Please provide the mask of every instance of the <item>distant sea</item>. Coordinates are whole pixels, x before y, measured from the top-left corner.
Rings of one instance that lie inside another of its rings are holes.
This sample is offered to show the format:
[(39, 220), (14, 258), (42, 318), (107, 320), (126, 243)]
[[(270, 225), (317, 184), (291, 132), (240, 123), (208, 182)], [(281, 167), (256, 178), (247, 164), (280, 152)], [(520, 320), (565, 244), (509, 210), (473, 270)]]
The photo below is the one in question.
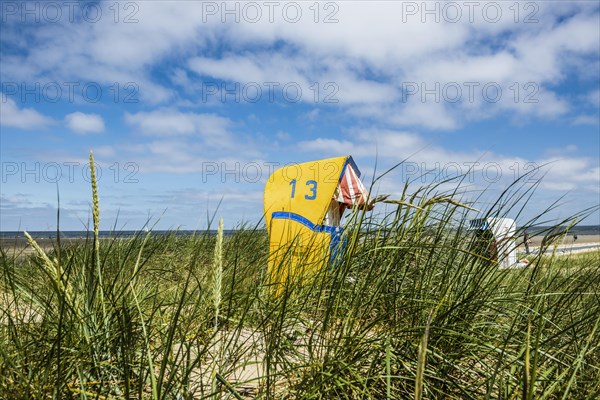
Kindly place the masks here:
[[(568, 229), (569, 234), (572, 235), (576, 234), (579, 235), (600, 235), (600, 225), (582, 225), (580, 226), (575, 226)], [(535, 235), (540, 232), (547, 233), (550, 228), (553, 228), (549, 226), (534, 226), (529, 230), (530, 235)], [(567, 230), (567, 227), (560, 227), (559, 230)]]
[[(152, 230), (151, 233), (154, 236), (162, 236), (171, 235), (183, 237), (188, 237), (195, 234), (200, 235), (208, 233), (211, 234), (216, 234), (216, 230), (201, 231), (185, 230), (180, 230), (176, 231), (170, 230)], [(106, 238), (117, 237), (124, 238), (133, 237), (137, 235), (144, 235), (148, 232), (144, 231), (124, 230), (122, 231), (99, 231), (99, 238)], [(93, 237), (93, 231), (60, 231), (60, 238), (77, 239), (89, 237)], [(37, 239), (53, 239), (57, 237), (57, 231), (27, 231), (32, 238)], [(23, 231), (0, 231), (0, 239), (16, 239), (25, 238)], [(224, 235), (229, 236), (235, 233), (237, 230), (224, 230)]]
[[(151, 230), (152, 236), (173, 235), (183, 237), (187, 237), (196, 234), (216, 234), (216, 230), (203, 231), (185, 230)], [(573, 227), (569, 230), (569, 234), (586, 235), (600, 235), (600, 225), (583, 225)], [(145, 231), (124, 230), (122, 231), (99, 231), (100, 238), (120, 237), (125, 238), (145, 234)], [(61, 238), (84, 238), (93, 236), (93, 232), (89, 231), (60, 231)], [(56, 231), (27, 231), (33, 238), (40, 239), (54, 239), (57, 235)], [(23, 231), (0, 231), (0, 239), (7, 239), (24, 238)], [(540, 226), (531, 227), (530, 235), (536, 235), (537, 232), (547, 232), (550, 227)], [(225, 230), (223, 235), (229, 236), (238, 231), (236, 230)], [(566, 227), (561, 228), (566, 230)]]

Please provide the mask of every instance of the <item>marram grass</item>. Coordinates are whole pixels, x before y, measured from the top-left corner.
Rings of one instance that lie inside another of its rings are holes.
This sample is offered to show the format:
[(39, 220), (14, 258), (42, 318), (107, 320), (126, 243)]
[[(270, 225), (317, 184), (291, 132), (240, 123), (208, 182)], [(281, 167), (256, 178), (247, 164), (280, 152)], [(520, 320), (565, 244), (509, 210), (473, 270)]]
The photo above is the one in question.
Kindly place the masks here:
[[(247, 226), (226, 238), (220, 222), (218, 235), (200, 232), (190, 237), (146, 234), (98, 240), (97, 229), (100, 213), (96, 180), (92, 185), (94, 229), (91, 242), (76, 243), (46, 252), (30, 239), (35, 254), (18, 258), (5, 248), (0, 251), (0, 399), (225, 399), (229, 398), (296, 399), (594, 399), (600, 397), (600, 252), (566, 258), (555, 256), (531, 257), (530, 269), (500, 270), (495, 262), (477, 252), (465, 223), (468, 205), (459, 197), (428, 187), (394, 200), (391, 213), (374, 218), (358, 210), (350, 218), (348, 248), (343, 257), (303, 285), (291, 281), (277, 298), (269, 295), (266, 276), (268, 241), (264, 230)], [(511, 192), (484, 214), (502, 216), (519, 197)], [(550, 232), (543, 246), (550, 248), (559, 237)]]

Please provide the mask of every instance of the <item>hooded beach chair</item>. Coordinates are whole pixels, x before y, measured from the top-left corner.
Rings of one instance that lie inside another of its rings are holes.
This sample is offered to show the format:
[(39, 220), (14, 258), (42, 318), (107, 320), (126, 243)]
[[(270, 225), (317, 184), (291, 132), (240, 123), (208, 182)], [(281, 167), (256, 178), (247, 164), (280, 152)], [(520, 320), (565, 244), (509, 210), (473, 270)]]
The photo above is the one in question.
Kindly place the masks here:
[[(264, 200), (264, 211), (269, 240), (270, 252), (268, 276), (271, 284), (282, 284), (287, 280), (308, 278), (318, 271), (341, 257), (344, 245), (340, 223), (345, 209), (363, 206), (368, 203), (368, 193), (360, 179), (360, 173), (351, 156), (340, 157), (290, 165), (277, 170), (271, 175), (265, 187)], [(282, 287), (277, 287), (278, 293)]]
[(516, 224), (514, 220), (509, 218), (499, 218), (490, 217), (470, 220), (469, 230), (475, 232), (477, 238), (475, 251), (488, 258), (497, 261), (501, 268), (508, 268), (517, 266), (516, 245), (514, 238), (516, 230)]

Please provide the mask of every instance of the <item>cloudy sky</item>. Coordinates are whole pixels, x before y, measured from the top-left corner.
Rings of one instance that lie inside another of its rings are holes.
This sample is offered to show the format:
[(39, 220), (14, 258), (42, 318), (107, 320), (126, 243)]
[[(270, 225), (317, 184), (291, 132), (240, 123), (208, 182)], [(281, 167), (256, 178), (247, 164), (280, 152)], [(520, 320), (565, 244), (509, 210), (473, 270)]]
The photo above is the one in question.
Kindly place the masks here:
[[(560, 206), (548, 215), (558, 219), (600, 202), (600, 11), (597, 1), (532, 2), (365, 2), (206, 2), (194, 1), (20, 2), (2, 1), (1, 46), (1, 230), (55, 230), (58, 188), (62, 229), (81, 229), (88, 223), (91, 193), (87, 157), (91, 149), (101, 170), (99, 185), (103, 228), (139, 229), (150, 216), (159, 228), (206, 228), (206, 215), (217, 210), (230, 228), (242, 221), (258, 222), (262, 214), (262, 192), (270, 171), (285, 164), (348, 154), (353, 155), (368, 186), (374, 175), (403, 160), (407, 161), (375, 184), (374, 192), (398, 195), (404, 181), (412, 181), (411, 190), (459, 174), (466, 174), (464, 196), (473, 195), (482, 210), (519, 175), (530, 172), (529, 186), (543, 176), (530, 203), (518, 219), (520, 224), (560, 197)], [(596, 214), (587, 223), (600, 223)]]

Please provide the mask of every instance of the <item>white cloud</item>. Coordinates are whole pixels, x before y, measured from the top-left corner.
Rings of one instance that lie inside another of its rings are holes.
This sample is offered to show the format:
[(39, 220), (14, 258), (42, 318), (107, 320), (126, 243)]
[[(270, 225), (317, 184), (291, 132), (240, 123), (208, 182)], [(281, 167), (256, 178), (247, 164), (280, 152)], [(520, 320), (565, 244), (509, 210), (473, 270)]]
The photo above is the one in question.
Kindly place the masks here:
[(587, 98), (592, 105), (598, 108), (600, 108), (600, 90), (597, 90), (590, 92), (587, 97)]
[[(326, 94), (321, 85), (332, 81), (339, 87), (334, 105), (355, 114), (399, 126), (422, 126), (435, 129), (456, 129), (466, 121), (489, 118), (503, 112), (540, 118), (555, 117), (571, 111), (568, 100), (558, 95), (554, 88), (572, 69), (585, 70), (591, 57), (597, 57), (599, 44), (598, 10), (596, 5), (584, 2), (570, 2), (564, 5), (537, 3), (534, 12), (535, 23), (525, 23), (524, 19), (531, 15), (532, 7), (515, 7), (511, 2), (500, 3), (502, 19), (492, 22), (485, 18), (482, 4), (475, 7), (472, 22), (466, 5), (458, 3), (463, 15), (457, 23), (449, 22), (443, 11), (441, 17), (424, 13), (423, 7), (445, 9), (444, 3), (409, 3), (419, 9), (414, 15), (407, 12), (407, 2), (380, 2), (376, 8), (366, 2), (346, 2), (317, 7), (320, 13), (316, 15), (314, 5), (302, 3), (302, 18), (296, 24), (285, 21), (281, 4), (275, 8), (274, 22), (269, 22), (269, 10), (261, 4), (262, 16), (258, 22), (249, 22), (242, 11), (239, 23), (232, 23), (235, 16), (223, 14), (225, 7), (246, 7), (238, 3), (218, 3), (216, 14), (206, 14), (206, 2), (191, 2), (182, 8), (171, 2), (143, 2), (120, 12), (119, 19), (134, 14), (135, 23), (114, 23), (114, 6), (100, 2), (104, 17), (97, 23), (44, 24), (33, 33), (22, 53), (3, 56), (3, 76), (14, 81), (37, 79), (96, 81), (108, 85), (132, 82), (138, 85), (140, 99), (149, 104), (160, 104), (174, 99), (178, 94), (152, 75), (153, 68), (166, 57), (177, 57), (184, 61), (163, 72), (176, 84), (188, 89), (198, 84), (198, 77), (188, 72), (235, 82), (296, 82), (303, 88), (302, 101), (313, 101), (315, 82), (321, 86), (320, 103)], [(458, 82), (499, 83), (504, 91), (502, 101), (490, 104), (479, 97), (475, 102), (421, 102), (414, 98), (401, 104), (402, 84), (407, 82), (432, 83)], [(527, 94), (523, 87), (518, 101), (511, 100), (514, 96), (510, 88), (515, 82), (522, 86), (532, 82), (538, 86), (537, 104), (521, 101)], [(322, 23), (327, 15), (332, 15), (337, 23)], [(199, 91), (184, 90), (191, 96)], [(214, 53), (217, 43), (223, 49)]]
[(81, 134), (94, 133), (100, 133), (104, 131), (105, 127), (103, 118), (97, 114), (87, 114), (80, 112), (75, 112), (69, 114), (65, 116), (65, 123), (68, 128), (74, 132)]
[[(121, 157), (135, 161), (141, 173), (161, 173), (178, 174), (205, 173), (212, 177), (228, 177), (230, 183), (233, 177), (246, 173), (251, 176), (254, 172), (254, 165), (268, 166), (268, 164), (260, 158), (260, 152), (253, 148), (252, 144), (240, 144), (239, 148), (244, 150), (234, 154), (220, 152), (215, 149), (208, 148), (204, 144), (196, 142), (187, 137), (181, 138), (163, 138), (134, 146), (123, 146)], [(247, 171), (245, 169), (248, 164), (252, 164)]]
[(306, 119), (310, 121), (314, 121), (318, 118), (320, 111), (318, 108), (315, 108), (308, 112), (304, 115)]
[(577, 186), (575, 183), (566, 181), (561, 182), (551, 181), (542, 181), (541, 187), (548, 190), (563, 192), (575, 190)]
[(189, 112), (182, 112), (177, 110), (163, 108), (157, 110), (132, 114), (128, 113), (125, 114), (125, 122), (130, 125), (135, 127), (140, 134), (146, 135), (166, 137), (171, 136), (196, 136), (204, 139), (205, 143), (213, 147), (227, 148), (232, 146), (234, 142), (233, 136), (230, 131), (233, 124), (230, 119), (215, 114), (207, 113), (202, 114)]
[(596, 115), (579, 115), (574, 118), (573, 123), (575, 125), (599, 125), (600, 123), (600, 117)]
[[(26, 41), (10, 44), (21, 46), (23, 52), (2, 55), (3, 80), (18, 82), (35, 80), (43, 84), (47, 82), (78, 82), (81, 87), (90, 82), (108, 86), (118, 83), (122, 89), (129, 83), (136, 84), (140, 91), (135, 94), (139, 99), (152, 104), (163, 102), (173, 97), (174, 92), (152, 79), (149, 72), (154, 63), (173, 52), (189, 47), (197, 47), (202, 41), (202, 35), (195, 35), (202, 26), (202, 21), (196, 18), (201, 4), (192, 2), (183, 7), (177, 7), (167, 2), (157, 2), (129, 3), (125, 9), (124, 4), (100, 3), (102, 18), (94, 22), (81, 20), (77, 22), (69, 21), (67, 9), (63, 9), (63, 17), (59, 23), (36, 24), (36, 29), (30, 32)], [(134, 21), (124, 22), (125, 17), (130, 17)]]
[[(327, 104), (339, 104), (344, 105), (382, 103), (394, 100), (398, 95), (397, 90), (388, 84), (366, 79), (345, 62), (338, 62), (326, 59), (312, 63), (307, 61), (310, 58), (302, 54), (276, 54), (267, 51), (249, 55), (231, 55), (216, 59), (204, 57), (196, 57), (191, 59), (188, 64), (190, 69), (197, 74), (236, 83), (242, 87), (249, 84), (257, 85), (261, 88), (263, 100), (273, 97), (279, 99), (292, 98), (306, 103)], [(293, 92), (283, 93), (284, 88), (294, 86)], [(301, 94), (296, 96), (295, 87), (300, 87)]]
[[(420, 14), (402, 24), (397, 23), (403, 16), (403, 5), (386, 3), (375, 11), (361, 2), (340, 5), (340, 23), (309, 28), (306, 23), (284, 28), (276, 24), (259, 33), (256, 26), (240, 23), (229, 32), (242, 32), (241, 39), (233, 39), (244, 43), (255, 37), (272, 44), (279, 39), (288, 45), (278, 52), (229, 53), (217, 58), (203, 56), (191, 58), (187, 67), (198, 74), (236, 82), (298, 82), (307, 94), (315, 82), (334, 82), (339, 90), (335, 96), (339, 106), (360, 117), (371, 118), (398, 126), (421, 126), (434, 129), (455, 129), (469, 120), (487, 119), (505, 111), (517, 120), (532, 116), (540, 118), (555, 118), (570, 111), (570, 103), (548, 87), (564, 78), (567, 69), (575, 65), (586, 65), (585, 57), (598, 52), (598, 20), (573, 6), (565, 7), (563, 13), (574, 14), (569, 19), (540, 5), (538, 24), (517, 23), (510, 5), (502, 5), (505, 18), (498, 24), (479, 21), (468, 24), (466, 16), (459, 24), (421, 23)], [(448, 83), (462, 87), (462, 93), (457, 102), (447, 97), (442, 89)], [(402, 95), (408, 83), (417, 83), (420, 92), (406, 99)], [(498, 99), (489, 99), (489, 93), (483, 91), (487, 84), (499, 87), (501, 91)], [(437, 95), (422, 97), (422, 92), (437, 87)], [(470, 99), (469, 84), (476, 84), (474, 98)], [(576, 44), (571, 41), (570, 37), (580, 38)], [(311, 101), (312, 96), (304, 96), (302, 100)], [(368, 77), (373, 72), (376, 79)]]
[(43, 128), (48, 126), (54, 124), (54, 120), (46, 116), (31, 108), (19, 108), (14, 100), (2, 94), (1, 96), (0, 113), (0, 122), (2, 126), (23, 129), (32, 129)]
[(277, 139), (284, 141), (290, 140), (291, 138), (290, 132), (282, 131), (281, 130), (277, 132), (276, 133), (275, 135)]
[[(526, 159), (488, 152), (470, 148), (464, 151), (451, 150), (426, 140), (420, 135), (410, 132), (375, 129), (351, 129), (345, 133), (343, 138), (338, 139), (322, 138), (297, 142), (297, 148), (303, 152), (310, 153), (314, 157), (329, 157), (341, 154), (352, 154), (356, 159), (364, 161), (367, 165), (374, 162), (376, 154), (380, 166), (380, 170), (406, 159), (406, 169), (400, 168), (398, 172), (404, 175), (399, 178), (402, 182), (407, 176), (420, 179), (422, 172), (431, 171), (431, 178), (437, 174), (441, 176), (448, 177), (466, 174), (471, 183), (492, 183), (498, 187), (509, 184), (519, 177), (529, 172), (527, 182), (534, 182), (543, 177), (541, 187), (553, 190), (570, 190), (577, 189), (588, 191), (593, 185), (600, 186), (600, 168), (597, 160), (584, 157), (566, 156), (535, 159)], [(577, 149), (573, 146), (567, 146), (566, 150), (572, 152)], [(553, 153), (555, 149), (548, 149), (548, 153)]]
[(115, 156), (116, 152), (113, 146), (97, 146), (92, 149), (95, 155), (98, 156), (105, 158), (111, 158)]
[(560, 158), (557, 157), (553, 158), (539, 160), (539, 165), (547, 165), (548, 174), (547, 179), (550, 181), (556, 181), (577, 183), (590, 182), (596, 182), (600, 187), (600, 167), (597, 166), (598, 160), (593, 160), (588, 158), (564, 157)]
[(309, 141), (302, 141), (297, 144), (297, 148), (301, 151), (306, 152), (318, 152), (318, 153), (326, 156), (330, 156), (342, 154), (358, 154), (358, 145), (348, 140), (342, 140), (327, 138), (319, 138)]
[(546, 153), (548, 157), (544, 157), (547, 158), (556, 158), (571, 153), (571, 154), (576, 153), (579, 149), (577, 145), (573, 144), (570, 144), (565, 146), (548, 148), (545, 151), (545, 155)]
[[(257, 160), (264, 156), (262, 148), (259, 146), (258, 139), (244, 132), (230, 119), (211, 113), (183, 112), (173, 108), (163, 108), (152, 111), (133, 113), (125, 113), (124, 119), (126, 124), (130, 125), (138, 136), (135, 143), (122, 143), (114, 147), (115, 151), (123, 158), (134, 160), (144, 173), (161, 172), (180, 174), (202, 172), (206, 163), (225, 163), (231, 168), (236, 168), (240, 163)], [(140, 137), (146, 138), (151, 137), (150, 141), (139, 141)]]

